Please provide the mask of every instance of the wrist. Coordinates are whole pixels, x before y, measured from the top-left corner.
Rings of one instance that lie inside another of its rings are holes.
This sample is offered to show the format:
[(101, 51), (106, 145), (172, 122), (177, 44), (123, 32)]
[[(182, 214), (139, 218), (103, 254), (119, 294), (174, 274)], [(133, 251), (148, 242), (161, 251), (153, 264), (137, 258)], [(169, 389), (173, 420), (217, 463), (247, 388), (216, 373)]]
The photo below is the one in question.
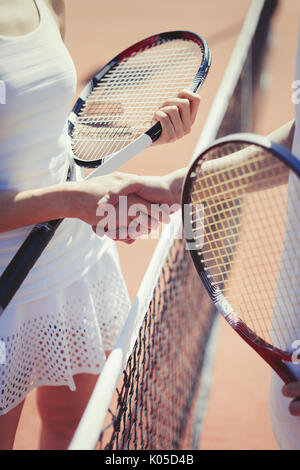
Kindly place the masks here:
[(174, 203), (180, 204), (181, 202), (182, 185), (187, 171), (187, 168), (182, 168), (180, 169), (175, 171), (167, 175), (167, 179), (169, 187), (169, 191), (171, 192)]

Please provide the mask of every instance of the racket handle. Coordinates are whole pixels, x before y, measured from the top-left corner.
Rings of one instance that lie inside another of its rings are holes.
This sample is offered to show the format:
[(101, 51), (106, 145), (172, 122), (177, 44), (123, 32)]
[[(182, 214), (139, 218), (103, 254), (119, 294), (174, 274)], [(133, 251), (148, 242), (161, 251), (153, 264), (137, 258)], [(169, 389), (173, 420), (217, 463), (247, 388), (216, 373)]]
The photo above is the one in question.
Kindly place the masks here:
[(152, 140), (152, 142), (154, 142), (160, 137), (162, 130), (162, 128), (160, 122), (158, 122), (150, 128), (145, 134), (147, 134)]
[[(89, 179), (96, 176), (100, 176), (111, 173), (127, 162), (136, 155), (150, 146), (154, 142), (153, 138), (156, 140), (159, 136), (159, 127), (155, 124), (147, 133), (143, 134), (124, 148), (118, 151), (111, 156), (106, 158), (103, 164), (101, 165), (88, 175), (85, 179)], [(151, 136), (153, 130), (154, 137)]]
[(39, 257), (52, 238), (56, 230), (62, 221), (64, 219), (59, 219), (35, 225), (34, 227), (4, 271), (0, 279), (0, 316), (14, 296), (18, 289), (25, 279)]

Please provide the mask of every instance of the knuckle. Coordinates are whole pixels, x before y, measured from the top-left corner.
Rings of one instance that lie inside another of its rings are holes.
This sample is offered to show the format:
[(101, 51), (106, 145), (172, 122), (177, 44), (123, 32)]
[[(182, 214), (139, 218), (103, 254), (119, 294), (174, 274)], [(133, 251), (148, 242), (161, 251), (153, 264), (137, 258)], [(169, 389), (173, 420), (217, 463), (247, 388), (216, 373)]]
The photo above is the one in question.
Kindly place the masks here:
[(171, 106), (167, 109), (169, 110), (167, 111), (170, 116), (172, 116), (172, 117), (177, 115), (178, 113), (179, 115), (179, 110), (177, 106), (173, 105), (175, 106)]
[(181, 101), (184, 106), (188, 106), (189, 108), (190, 104), (190, 101), (186, 98), (182, 98)]
[(165, 115), (160, 116), (160, 121), (164, 122), (168, 121), (169, 118), (167, 114), (163, 114)]
[(173, 105), (173, 101), (169, 100), (167, 100), (163, 103), (162, 107), (168, 107)]
[(289, 411), (291, 415), (295, 416), (297, 415), (297, 411), (298, 411), (296, 406), (295, 405), (294, 401), (292, 401), (289, 406)]

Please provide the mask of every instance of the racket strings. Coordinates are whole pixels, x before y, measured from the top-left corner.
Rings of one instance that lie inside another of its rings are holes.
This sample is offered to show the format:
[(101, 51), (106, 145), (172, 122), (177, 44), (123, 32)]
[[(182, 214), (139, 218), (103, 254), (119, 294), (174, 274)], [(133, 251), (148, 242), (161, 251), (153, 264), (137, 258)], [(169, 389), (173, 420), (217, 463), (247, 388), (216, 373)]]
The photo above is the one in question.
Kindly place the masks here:
[[(231, 261), (227, 262), (226, 269), (222, 269), (224, 274), (221, 282), (215, 282), (215, 284), (220, 286), (229, 302), (234, 305), (239, 305), (239, 311), (243, 313), (242, 318), (257, 334), (270, 341), (271, 335), (275, 336), (277, 344), (282, 344), (280, 336), (272, 328), (272, 314), (267, 312), (273, 312), (273, 305), (272, 298), (273, 288), (270, 289), (271, 280), (263, 284), (263, 290), (258, 291), (258, 287), (255, 281), (257, 274), (257, 269), (252, 269), (252, 274), (249, 266), (247, 267), (248, 272), (244, 272), (245, 266), (241, 267), (239, 258), (233, 255)], [(273, 285), (276, 280), (276, 275), (274, 278), (274, 267), (272, 262), (267, 263), (268, 258), (267, 253), (255, 247), (255, 256), (252, 255), (251, 260), (257, 267), (257, 264), (261, 266), (261, 273), (263, 277), (273, 275)], [(251, 313), (251, 317), (244, 315), (245, 307), (250, 307), (251, 311), (246, 313)], [(238, 249), (244, 249), (244, 244), (239, 243)], [(245, 292), (251, 291), (251, 295), (245, 296)], [(261, 311), (265, 312), (262, 322)], [(232, 260), (236, 260), (234, 267)], [(275, 221), (271, 220), (270, 225)], [(230, 276), (227, 274), (230, 269)], [(235, 250), (238, 248), (235, 245)]]
[(83, 160), (92, 160), (102, 158), (120, 150), (150, 128), (154, 123), (154, 114), (165, 101), (176, 96), (179, 90), (183, 88), (189, 88), (199, 68), (202, 54), (201, 48), (195, 42), (178, 39), (152, 47), (123, 60), (120, 64), (107, 73), (90, 94), (76, 121), (72, 137), (73, 141), (73, 149), (76, 156)]
[[(207, 237), (210, 238), (209, 230), (213, 232), (213, 242), (217, 242), (226, 241), (228, 238), (228, 225), (224, 226), (218, 221), (217, 223), (215, 219), (209, 223), (209, 218), (205, 224), (205, 228), (207, 232)], [(239, 214), (233, 213), (233, 209), (223, 209), (219, 207), (214, 214), (215, 218), (222, 215), (226, 217), (227, 224), (228, 222), (230, 227), (234, 227), (234, 233), (241, 229), (243, 225), (239, 218), (237, 222), (237, 217), (239, 217)], [(202, 221), (198, 218), (198, 213), (197, 208), (194, 213), (197, 217), (191, 219), (194, 224), (198, 224), (201, 229), (204, 229), (204, 225)], [(274, 218), (270, 215), (266, 214), (265, 219), (271, 224)], [(242, 209), (243, 205), (239, 202), (234, 208), (234, 212), (237, 209)], [(202, 248), (201, 252), (206, 255), (206, 251)], [(284, 213), (281, 209), (281, 216), (284, 217)], [(239, 241), (236, 241), (235, 246), (239, 245)], [(208, 254), (211, 250), (210, 248), (207, 252)], [(270, 236), (266, 232), (266, 236)], [(277, 209), (280, 211), (281, 208)]]
[[(214, 170), (212, 175), (206, 161), (201, 167), (201, 187), (199, 184), (199, 189), (193, 192), (193, 197), (196, 197), (198, 193), (206, 203), (211, 196), (215, 202), (217, 197), (223, 201), (228, 194), (230, 201), (235, 194), (238, 196), (244, 192), (247, 193), (252, 190), (258, 189), (259, 182), (261, 182), (262, 188), (265, 184), (265, 177), (272, 186), (280, 184), (282, 177), (286, 179), (287, 173), (287, 168), (278, 161), (273, 163), (271, 168), (265, 168), (260, 165), (264, 163), (265, 158), (262, 155), (257, 157), (254, 167), (247, 167), (247, 173), (244, 173), (244, 164), (228, 165), (227, 169)], [(208, 191), (206, 195), (204, 192), (207, 187)], [(205, 171), (209, 172), (205, 175)]]
[[(300, 202), (299, 183), (295, 175), (296, 182), (292, 189), (288, 182), (289, 172), (286, 166), (269, 151), (264, 151), (259, 147), (243, 148), (223, 145), (207, 155), (207, 160), (196, 168), (192, 181), (190, 193), (191, 208), (190, 223), (197, 240), (202, 240), (198, 253), (203, 260), (212, 284), (219, 288), (241, 319), (258, 335), (267, 341), (282, 349), (291, 349), (292, 339), (300, 338), (300, 327), (297, 315), (300, 311), (299, 299), (300, 237), (299, 231), (300, 223), (296, 201)], [(287, 198), (290, 191), (295, 192), (295, 185), (297, 189), (297, 197)]]

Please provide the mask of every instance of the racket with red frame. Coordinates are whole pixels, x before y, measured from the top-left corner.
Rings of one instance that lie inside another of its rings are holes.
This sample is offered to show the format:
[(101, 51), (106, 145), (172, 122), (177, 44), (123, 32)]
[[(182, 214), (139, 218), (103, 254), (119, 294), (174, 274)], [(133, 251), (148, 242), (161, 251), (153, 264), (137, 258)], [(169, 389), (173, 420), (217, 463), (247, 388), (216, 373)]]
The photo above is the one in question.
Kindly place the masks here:
[(299, 368), (300, 308), (300, 162), (288, 150), (266, 138), (250, 134), (236, 134), (216, 141), (199, 155), (191, 165), (184, 183), (182, 197), (182, 208), (185, 239), (200, 279), (218, 310), (236, 332), (273, 368), (285, 383), (296, 381)]

